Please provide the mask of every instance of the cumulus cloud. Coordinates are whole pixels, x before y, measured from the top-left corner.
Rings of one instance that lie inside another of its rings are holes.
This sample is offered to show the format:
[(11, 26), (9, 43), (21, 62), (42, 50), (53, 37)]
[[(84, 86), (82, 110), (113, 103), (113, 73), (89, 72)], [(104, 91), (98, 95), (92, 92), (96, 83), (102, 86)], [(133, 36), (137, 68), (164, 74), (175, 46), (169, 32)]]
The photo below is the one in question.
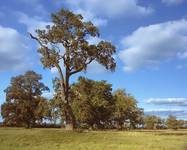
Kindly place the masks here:
[(103, 18), (99, 17), (96, 17), (94, 14), (87, 10), (82, 9), (79, 9), (75, 10), (76, 15), (77, 14), (81, 14), (84, 18), (84, 21), (92, 21), (93, 24), (97, 26), (106, 26), (107, 24), (107, 20)]
[(160, 105), (170, 105), (183, 106), (187, 106), (187, 98), (151, 98), (145, 101), (149, 104)]
[(187, 117), (187, 111), (184, 109), (146, 109), (148, 110), (144, 110), (145, 115), (154, 115), (163, 117), (167, 117), (167, 116), (171, 115), (175, 116), (179, 118), (183, 118), (183, 119)]
[(187, 52), (187, 21), (186, 19), (183, 19), (175, 21), (170, 21), (163, 23), (156, 24), (143, 27), (140, 27), (136, 30), (130, 35), (126, 37), (122, 40), (122, 45), (124, 46), (124, 50), (122, 50), (119, 54), (120, 59), (122, 60), (125, 65), (124, 70), (127, 71), (133, 71), (140, 68), (145, 67), (151, 67), (158, 66), (161, 62), (175, 58), (184, 58)]
[(76, 13), (82, 14), (85, 19), (85, 21), (90, 21), (90, 20), (97, 26), (103, 26), (107, 25), (107, 19), (110, 18), (114, 18), (119, 17), (117, 18), (125, 17), (129, 18), (140, 17), (149, 15), (154, 12), (153, 8), (149, 7), (146, 7), (139, 5), (139, 0), (111, 0), (106, 2), (105, 0), (75, 0), (77, 1), (71, 0), (65, 0), (65, 3)]
[(162, 4), (163, 3), (169, 6), (172, 5), (178, 5), (183, 3), (185, 1), (183, 0), (162, 0)]
[(35, 30), (38, 29), (43, 29), (48, 25), (52, 25), (52, 22), (43, 21), (43, 19), (37, 16), (33, 17), (29, 17), (29, 16), (23, 13), (19, 12), (16, 14), (18, 15), (18, 19), (19, 23), (21, 23), (25, 25), (26, 25), (28, 32), (35, 33)]
[(76, 7), (81, 8), (90, 12), (93, 12), (97, 17), (97, 15), (107, 17), (114, 17), (123, 15), (125, 17), (137, 17), (148, 15), (152, 13), (153, 11), (154, 10), (150, 7), (145, 7), (140, 5), (138, 0), (111, 0), (106, 2), (105, 0), (79, 0), (73, 1), (75, 0), (66, 0), (67, 3), (71, 6), (75, 8)]
[[(12, 28), (9, 28), (0, 26), (0, 72), (16, 70), (20, 70), (24, 69), (30, 65), (30, 64), (28, 61), (27, 53), (28, 49), (23, 37), (18, 31)], [(26, 63), (27, 65), (27, 66), (25, 65)]]

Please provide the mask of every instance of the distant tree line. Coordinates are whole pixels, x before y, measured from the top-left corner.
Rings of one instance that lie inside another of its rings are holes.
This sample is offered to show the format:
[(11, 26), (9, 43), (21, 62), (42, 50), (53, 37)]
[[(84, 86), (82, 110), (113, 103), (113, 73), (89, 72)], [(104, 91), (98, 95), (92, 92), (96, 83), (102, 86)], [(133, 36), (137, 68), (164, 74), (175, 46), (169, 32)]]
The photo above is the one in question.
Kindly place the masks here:
[(177, 120), (175, 116), (170, 115), (165, 119), (162, 118), (154, 115), (149, 115), (151, 116), (144, 116), (144, 128), (149, 129), (182, 129), (187, 128), (187, 121), (185, 120)]
[[(119, 89), (113, 92), (112, 89), (112, 85), (104, 81), (96, 81), (88, 79), (84, 77), (79, 77), (78, 82), (72, 84), (70, 91), (71, 100), (69, 104), (71, 106), (73, 113), (75, 117), (75, 122), (76, 128), (89, 129), (135, 129), (139, 128), (154, 129), (164, 129), (168, 128), (172, 129), (185, 128), (187, 123), (186, 121), (182, 120), (178, 120), (173, 116), (169, 116), (166, 120), (156, 116), (145, 116), (142, 108), (138, 107), (136, 99), (132, 95), (128, 94), (125, 90)], [(6, 101), (1, 107), (1, 114), (3, 118), (3, 124), (6, 126), (13, 126), (30, 128), (33, 127), (63, 127), (66, 125), (66, 121), (65, 117), (66, 115), (64, 110), (66, 101), (62, 99), (59, 87), (58, 79), (55, 79), (53, 83), (54, 85), (54, 93), (53, 98), (48, 100), (42, 96), (42, 93), (50, 89), (41, 82), (42, 76), (38, 74), (33, 71), (27, 71), (24, 75), (20, 75), (15, 77), (12, 77), (10, 85), (5, 89), (6, 97)]]

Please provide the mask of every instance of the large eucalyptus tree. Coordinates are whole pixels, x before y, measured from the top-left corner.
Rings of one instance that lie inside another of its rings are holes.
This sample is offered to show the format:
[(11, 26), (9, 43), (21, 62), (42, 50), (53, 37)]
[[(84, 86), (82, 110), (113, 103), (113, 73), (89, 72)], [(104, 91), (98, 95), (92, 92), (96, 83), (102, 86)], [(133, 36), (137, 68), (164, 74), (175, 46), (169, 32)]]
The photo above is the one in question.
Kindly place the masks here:
[(80, 14), (75, 14), (69, 10), (61, 9), (59, 12), (52, 14), (52, 25), (48, 25), (44, 30), (36, 29), (37, 36), (30, 34), (31, 38), (36, 40), (39, 43), (40, 47), (38, 51), (41, 55), (41, 61), (44, 67), (49, 69), (54, 68), (58, 69), (59, 76), (58, 80), (60, 84), (59, 90), (60, 99), (62, 100), (65, 117), (66, 123), (66, 127), (72, 130), (75, 126), (75, 118), (71, 106), (70, 89), (71, 87), (69, 82), (71, 76), (77, 73), (82, 71), (86, 71), (88, 65), (94, 61), (95, 61), (102, 65), (109, 70), (114, 71), (116, 64), (114, 58), (112, 57), (115, 52), (115, 47), (109, 42), (105, 41), (101, 41), (97, 44), (90, 44), (88, 41), (89, 38), (94, 37), (99, 37), (99, 32), (97, 27), (92, 24), (92, 22), (85, 22), (83, 18)]

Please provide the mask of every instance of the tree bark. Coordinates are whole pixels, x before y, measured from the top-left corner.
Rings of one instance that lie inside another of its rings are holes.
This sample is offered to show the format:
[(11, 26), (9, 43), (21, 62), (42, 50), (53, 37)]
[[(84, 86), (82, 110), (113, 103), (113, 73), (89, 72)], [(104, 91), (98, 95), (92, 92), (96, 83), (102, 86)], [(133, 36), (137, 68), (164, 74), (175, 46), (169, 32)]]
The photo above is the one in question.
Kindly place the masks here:
[(65, 125), (66, 130), (74, 130), (76, 127), (76, 123), (74, 114), (73, 113), (73, 109), (72, 111), (71, 105), (69, 101), (70, 96), (69, 95), (69, 87), (66, 88), (65, 99), (66, 103), (65, 108), (65, 113), (66, 111), (65, 115), (66, 123), (66, 127)]
[(76, 127), (75, 119), (74, 115), (72, 111), (72, 109), (70, 105), (67, 105), (66, 108), (67, 113), (66, 118), (66, 124), (65, 129), (68, 130), (74, 130)]

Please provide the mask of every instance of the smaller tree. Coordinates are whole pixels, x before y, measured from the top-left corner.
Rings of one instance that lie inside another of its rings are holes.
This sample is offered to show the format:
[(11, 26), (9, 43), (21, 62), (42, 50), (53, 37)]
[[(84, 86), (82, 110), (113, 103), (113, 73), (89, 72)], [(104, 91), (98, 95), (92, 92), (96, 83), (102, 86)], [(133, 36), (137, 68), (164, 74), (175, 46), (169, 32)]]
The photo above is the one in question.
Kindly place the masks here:
[(130, 114), (129, 115), (130, 124), (130, 128), (134, 128), (132, 129), (138, 128), (142, 128), (143, 126), (143, 122), (144, 110), (142, 108), (134, 107), (134, 108)]
[(38, 97), (38, 101), (39, 101), (35, 110), (34, 109), (34, 114), (36, 122), (33, 124), (37, 123), (36, 124), (42, 125), (42, 124), (44, 120), (48, 120), (48, 118), (50, 111), (49, 102), (43, 97)]
[(171, 129), (177, 129), (178, 127), (178, 122), (175, 116), (169, 115), (166, 122), (168, 128)]
[(41, 97), (43, 91), (50, 90), (40, 81), (42, 78), (42, 76), (38, 74), (33, 71), (27, 71), (24, 75), (20, 75), (16, 77), (12, 77), (10, 85), (5, 91), (6, 95), (6, 101), (1, 107), (1, 114), (3, 118), (6, 125), (21, 126), (25, 126), (28, 128), (32, 127), (36, 122), (41, 122), (45, 115), (45, 111), (47, 106), (46, 101), (42, 96)]
[(73, 84), (72, 89), (72, 98), (73, 102), (72, 105), (73, 109), (76, 119), (79, 124), (86, 124), (93, 128), (94, 124), (97, 128), (103, 128), (108, 122), (112, 112), (113, 102), (112, 91), (111, 84), (106, 83), (106, 81), (96, 81), (87, 79), (83, 77), (80, 77), (78, 83)]
[(156, 129), (166, 129), (167, 128), (166, 125), (166, 119), (165, 119), (158, 117), (156, 127)]
[(178, 120), (177, 122), (178, 128), (185, 128), (185, 120)]
[(161, 118), (154, 115), (148, 115), (150, 116), (145, 116), (144, 119), (144, 124), (146, 129), (157, 129), (158, 125), (160, 124)]
[(130, 123), (129, 127), (135, 128), (137, 124), (141, 124), (142, 120), (143, 110), (139, 108), (138, 109), (137, 102), (134, 97), (129, 94), (127, 94), (124, 90), (118, 89), (118, 90), (114, 92), (114, 106), (113, 119), (116, 123), (117, 121), (118, 129), (122, 129), (125, 122), (126, 121)]

